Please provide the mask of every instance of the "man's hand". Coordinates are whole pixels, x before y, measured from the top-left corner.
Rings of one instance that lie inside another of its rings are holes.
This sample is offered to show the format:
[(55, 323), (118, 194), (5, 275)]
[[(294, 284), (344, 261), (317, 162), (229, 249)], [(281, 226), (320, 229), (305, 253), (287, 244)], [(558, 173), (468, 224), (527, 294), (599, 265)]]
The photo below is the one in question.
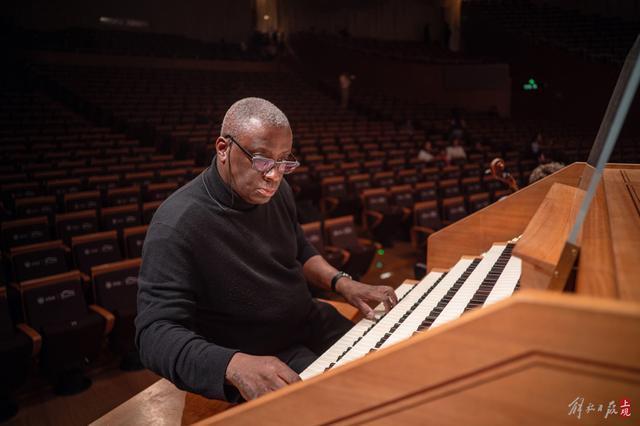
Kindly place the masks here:
[(394, 289), (388, 286), (373, 286), (349, 279), (345, 277), (338, 280), (336, 284), (336, 291), (342, 295), (350, 304), (359, 309), (363, 316), (368, 319), (374, 319), (375, 314), (373, 310), (366, 302), (370, 302), (383, 303), (387, 312), (398, 303)]
[(231, 359), (227, 367), (225, 378), (240, 391), (240, 393), (245, 400), (252, 400), (262, 395), (285, 386), (288, 384), (301, 380), (299, 376), (285, 364), (276, 357), (268, 356), (254, 356), (238, 352)]

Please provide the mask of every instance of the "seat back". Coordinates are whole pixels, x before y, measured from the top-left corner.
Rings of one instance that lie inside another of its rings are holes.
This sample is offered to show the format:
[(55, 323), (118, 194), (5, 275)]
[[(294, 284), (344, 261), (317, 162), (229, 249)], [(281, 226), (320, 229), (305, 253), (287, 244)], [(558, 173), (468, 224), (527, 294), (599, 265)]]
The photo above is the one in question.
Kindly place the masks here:
[(138, 204), (141, 199), (141, 194), (140, 187), (134, 184), (133, 186), (117, 188), (112, 188), (107, 190), (106, 198), (107, 206), (119, 206), (133, 204)]
[(123, 236), (125, 255), (129, 259), (141, 257), (142, 253), (142, 249), (145, 237), (148, 229), (148, 225), (142, 225), (123, 229)]
[(461, 180), (461, 185), (465, 194), (475, 194), (479, 193), (483, 191), (482, 183), (481, 182), (480, 177), (468, 177)]
[(65, 244), (70, 244), (71, 237), (84, 234), (93, 233), (98, 231), (98, 220), (96, 210), (86, 210), (82, 211), (74, 212), (56, 215), (54, 220), (56, 232), (56, 236), (64, 241)]
[(442, 198), (445, 198), (459, 196), (461, 193), (458, 179), (449, 179), (445, 180), (440, 180), (439, 185)]
[(92, 285), (94, 294), (94, 299), (97, 304), (112, 312), (125, 313), (136, 313), (137, 287), (138, 276), (141, 262), (141, 259), (137, 258), (96, 266), (91, 268)]
[(160, 201), (165, 199), (178, 188), (179, 184), (176, 182), (167, 182), (163, 183), (150, 184), (146, 187), (145, 192), (145, 201)]
[(106, 208), (102, 209), (101, 214), (101, 227), (105, 230), (120, 230), (126, 227), (137, 226), (141, 225), (139, 208), (138, 204), (128, 204), (128, 205)]
[(41, 330), (43, 326), (58, 323), (72, 324), (87, 315), (87, 307), (82, 290), (81, 275), (77, 270), (65, 273), (23, 282), (16, 285), (21, 296), (26, 322), (37, 330)]
[(2, 251), (7, 251), (11, 248), (16, 246), (30, 244), (47, 241), (50, 239), (49, 222), (47, 217), (42, 216), (33, 218), (9, 221), (4, 221), (0, 226), (0, 231), (2, 247)]
[(432, 181), (428, 182), (420, 182), (415, 185), (415, 197), (416, 201), (425, 201), (436, 200), (438, 197), (436, 183), (437, 182)]
[(470, 212), (474, 212), (479, 210), (489, 205), (490, 203), (490, 197), (489, 193), (483, 192), (485, 193), (481, 193), (473, 194), (468, 197), (468, 203)]
[(10, 256), (13, 274), (13, 279), (17, 282), (21, 282), (61, 273), (68, 271), (66, 259), (66, 248), (60, 240), (15, 247), (10, 250)]
[(302, 224), (301, 227), (307, 240), (314, 246), (319, 253), (324, 253), (324, 244), (321, 226), (321, 221), (309, 222), (311, 223)]
[(452, 221), (456, 221), (463, 218), (467, 215), (467, 210), (462, 196), (444, 199), (442, 202), (443, 214), (445, 220)]
[(327, 237), (326, 241), (331, 245), (347, 249), (357, 249), (359, 246), (356, 229), (354, 223), (353, 216), (343, 216), (332, 219), (327, 219), (325, 222), (325, 234)]
[(361, 196), (363, 203), (364, 208), (368, 210), (380, 211), (384, 211), (388, 208), (390, 204), (389, 199), (389, 195), (386, 188), (375, 188), (371, 189), (367, 189), (362, 192)]
[(334, 177), (329, 177), (322, 179), (321, 184), (321, 191), (323, 197), (330, 197), (345, 198), (347, 195), (347, 187), (344, 176), (336, 176)]
[(99, 190), (92, 190), (66, 194), (63, 196), (65, 209), (68, 212), (72, 212), (88, 210), (94, 210), (100, 207), (101, 203), (101, 198)]
[(352, 194), (357, 196), (364, 190), (372, 187), (372, 184), (370, 176), (368, 173), (359, 174), (348, 176), (349, 186)]
[(103, 264), (116, 262), (122, 259), (118, 243), (118, 239), (116, 231), (103, 232), (72, 237), (71, 242), (71, 247), (74, 261), (79, 270), (87, 275), (90, 274), (91, 267)]
[(398, 185), (390, 188), (390, 197), (393, 204), (397, 206), (408, 208), (413, 208), (414, 204), (414, 198), (413, 191), (410, 185)]
[(16, 217), (21, 218), (43, 216), (47, 216), (51, 217), (55, 214), (57, 205), (55, 196), (38, 196), (36, 197), (32, 197), (17, 199), (14, 204)]
[(379, 172), (374, 174), (372, 179), (374, 187), (378, 188), (382, 187), (387, 188), (395, 184), (394, 172), (389, 171), (385, 172)]
[(421, 226), (430, 228), (436, 230), (442, 228), (442, 223), (439, 212), (437, 202), (436, 200), (417, 202), (414, 207), (414, 224), (417, 226)]

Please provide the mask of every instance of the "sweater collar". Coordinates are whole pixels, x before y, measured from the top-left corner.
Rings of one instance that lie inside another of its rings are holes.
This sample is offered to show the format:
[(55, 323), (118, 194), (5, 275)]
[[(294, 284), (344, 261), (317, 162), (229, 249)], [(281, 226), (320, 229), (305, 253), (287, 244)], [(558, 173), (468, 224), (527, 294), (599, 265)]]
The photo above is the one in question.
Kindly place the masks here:
[(217, 169), (216, 156), (214, 156), (210, 167), (205, 171), (207, 187), (210, 189), (211, 193), (220, 204), (235, 210), (249, 210), (256, 207), (256, 205), (248, 202), (241, 198), (221, 177)]

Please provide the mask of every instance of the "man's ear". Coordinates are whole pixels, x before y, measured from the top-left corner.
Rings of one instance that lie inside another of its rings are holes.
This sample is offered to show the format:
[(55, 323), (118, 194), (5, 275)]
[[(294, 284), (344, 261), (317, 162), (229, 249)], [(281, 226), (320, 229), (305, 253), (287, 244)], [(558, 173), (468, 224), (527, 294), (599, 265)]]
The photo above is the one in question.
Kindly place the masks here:
[(226, 139), (221, 136), (219, 136), (216, 141), (215, 144), (216, 151), (218, 159), (223, 163), (228, 159), (228, 153), (230, 148), (230, 144)]

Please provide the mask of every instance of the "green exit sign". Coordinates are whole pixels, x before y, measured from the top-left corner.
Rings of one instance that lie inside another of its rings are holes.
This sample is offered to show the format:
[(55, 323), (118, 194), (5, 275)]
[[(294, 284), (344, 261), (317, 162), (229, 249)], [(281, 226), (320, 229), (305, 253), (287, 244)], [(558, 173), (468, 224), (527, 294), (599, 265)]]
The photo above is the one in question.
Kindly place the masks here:
[(532, 78), (530, 78), (523, 86), (523, 90), (528, 91), (533, 91), (538, 90), (538, 85), (534, 79)]

